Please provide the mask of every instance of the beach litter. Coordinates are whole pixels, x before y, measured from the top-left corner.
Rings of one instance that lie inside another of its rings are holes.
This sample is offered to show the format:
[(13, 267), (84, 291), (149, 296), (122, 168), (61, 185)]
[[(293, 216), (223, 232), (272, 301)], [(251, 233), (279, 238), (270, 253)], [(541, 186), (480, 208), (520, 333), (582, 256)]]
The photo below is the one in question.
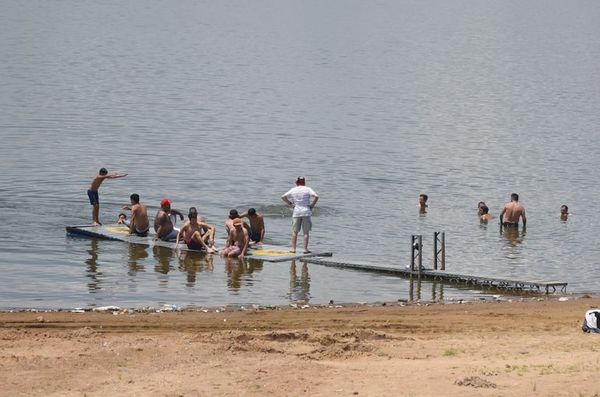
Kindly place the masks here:
[(585, 314), (582, 327), (582, 330), (587, 333), (600, 333), (600, 309), (589, 309)]
[(117, 306), (101, 306), (103, 307), (98, 307), (93, 309), (93, 311), (98, 312), (117, 311), (121, 310), (121, 308)]

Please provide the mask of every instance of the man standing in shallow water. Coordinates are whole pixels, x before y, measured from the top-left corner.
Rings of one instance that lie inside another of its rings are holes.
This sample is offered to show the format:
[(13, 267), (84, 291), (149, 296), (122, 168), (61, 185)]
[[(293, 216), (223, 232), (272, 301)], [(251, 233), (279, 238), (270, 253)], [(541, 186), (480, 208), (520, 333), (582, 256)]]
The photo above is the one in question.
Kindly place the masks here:
[[(307, 254), (311, 252), (308, 248), (309, 240), (309, 233), (312, 227), (312, 223), (311, 218), (313, 209), (319, 199), (319, 195), (314, 190), (309, 187), (305, 186), (305, 177), (298, 177), (296, 183), (296, 187), (292, 188), (281, 197), (286, 204), (293, 209), (293, 219), (291, 243), (291, 252), (296, 253), (297, 236), (301, 227), (304, 234), (304, 253)], [(311, 203), (311, 197), (313, 200)]]
[(499, 216), (501, 225), (506, 228), (514, 228), (518, 227), (519, 219), (520, 218), (522, 219), (524, 229), (527, 221), (525, 213), (525, 209), (519, 202), (519, 195), (516, 193), (511, 193), (511, 202), (507, 203), (504, 207), (502, 211)]

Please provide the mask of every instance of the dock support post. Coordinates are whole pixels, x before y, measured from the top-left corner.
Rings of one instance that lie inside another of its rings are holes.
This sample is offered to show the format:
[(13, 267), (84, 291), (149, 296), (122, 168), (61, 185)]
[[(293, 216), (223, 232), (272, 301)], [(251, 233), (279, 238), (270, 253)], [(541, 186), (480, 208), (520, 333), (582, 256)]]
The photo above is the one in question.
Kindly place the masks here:
[(441, 270), (444, 271), (445, 271), (445, 232), (442, 232), (441, 246), (442, 244), (441, 251), (442, 255), (441, 260)]
[(415, 258), (416, 260), (418, 269), (417, 270), (420, 275), (422, 264), (422, 235), (411, 235), (411, 272), (415, 272)]
[(419, 248), (418, 255), (418, 270), (419, 278), (420, 278), (422, 267), (422, 235), (418, 235), (418, 245), (419, 243), (418, 250)]
[(438, 238), (439, 232), (434, 232), (433, 235), (433, 269), (436, 270), (438, 269)]
[[(442, 269), (440, 270), (445, 270), (445, 232), (434, 232), (433, 240), (434, 244), (433, 251), (433, 266), (434, 270), (438, 270), (438, 263)], [(440, 249), (437, 248), (439, 243)]]

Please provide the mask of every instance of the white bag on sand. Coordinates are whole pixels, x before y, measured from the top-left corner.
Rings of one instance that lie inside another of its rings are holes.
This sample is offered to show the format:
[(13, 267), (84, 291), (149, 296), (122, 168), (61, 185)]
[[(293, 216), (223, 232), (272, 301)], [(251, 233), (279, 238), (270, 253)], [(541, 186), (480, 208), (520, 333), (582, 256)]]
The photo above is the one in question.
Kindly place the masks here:
[(599, 329), (600, 321), (600, 309), (591, 309), (586, 312), (582, 327), (582, 331), (589, 333), (600, 333), (600, 327)]

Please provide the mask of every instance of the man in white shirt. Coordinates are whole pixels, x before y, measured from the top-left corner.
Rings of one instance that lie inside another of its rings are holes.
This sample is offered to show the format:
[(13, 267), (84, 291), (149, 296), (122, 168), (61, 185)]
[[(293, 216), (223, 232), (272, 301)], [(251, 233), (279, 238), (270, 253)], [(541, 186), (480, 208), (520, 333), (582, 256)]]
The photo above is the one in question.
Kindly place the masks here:
[(291, 242), (291, 252), (295, 254), (298, 233), (302, 227), (304, 238), (304, 253), (307, 254), (311, 252), (308, 248), (309, 238), (309, 233), (312, 227), (311, 217), (312, 211), (320, 196), (314, 190), (309, 187), (305, 186), (305, 178), (301, 176), (297, 178), (296, 187), (292, 188), (281, 197), (286, 204), (293, 209), (293, 218)]

